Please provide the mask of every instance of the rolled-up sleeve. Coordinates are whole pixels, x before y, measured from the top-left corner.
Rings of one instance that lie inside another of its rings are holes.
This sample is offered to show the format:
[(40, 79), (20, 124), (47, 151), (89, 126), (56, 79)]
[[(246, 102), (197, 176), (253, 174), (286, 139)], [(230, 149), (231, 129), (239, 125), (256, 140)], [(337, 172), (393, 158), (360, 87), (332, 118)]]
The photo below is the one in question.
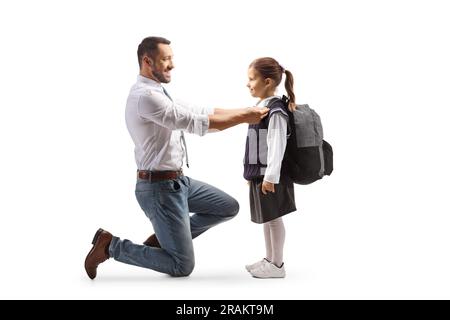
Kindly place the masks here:
[(188, 132), (202, 136), (207, 133), (209, 125), (209, 119), (207, 114), (200, 114), (192, 111), (192, 110), (172, 101), (163, 94), (155, 91), (150, 91), (143, 94), (139, 97), (138, 108), (138, 116), (145, 121), (151, 121), (163, 127), (174, 130), (184, 130)]
[(175, 100), (175, 103), (180, 106), (185, 108), (197, 114), (209, 115), (214, 114), (214, 108), (212, 107), (207, 107), (194, 105), (181, 100)]

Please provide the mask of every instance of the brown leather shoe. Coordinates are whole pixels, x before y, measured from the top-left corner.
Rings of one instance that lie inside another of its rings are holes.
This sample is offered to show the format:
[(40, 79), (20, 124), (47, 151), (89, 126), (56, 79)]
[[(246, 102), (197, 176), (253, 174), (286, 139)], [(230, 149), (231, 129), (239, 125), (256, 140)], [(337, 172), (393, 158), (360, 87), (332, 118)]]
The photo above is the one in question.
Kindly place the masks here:
[(160, 244), (155, 234), (153, 234), (144, 242), (143, 243), (144, 245), (152, 247), (161, 248)]
[(112, 238), (112, 234), (100, 228), (96, 233), (92, 241), (93, 246), (92, 248), (86, 257), (85, 262), (85, 269), (90, 279), (95, 279), (97, 272), (97, 268), (99, 264), (105, 261), (109, 258), (109, 246), (111, 242)]

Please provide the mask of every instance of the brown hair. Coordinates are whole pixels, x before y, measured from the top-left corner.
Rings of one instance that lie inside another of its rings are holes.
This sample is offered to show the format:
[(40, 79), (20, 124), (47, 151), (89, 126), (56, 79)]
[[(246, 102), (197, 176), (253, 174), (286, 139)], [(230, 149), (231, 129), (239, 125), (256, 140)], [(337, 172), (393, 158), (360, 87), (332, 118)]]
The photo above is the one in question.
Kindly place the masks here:
[(285, 88), (289, 99), (289, 108), (291, 111), (295, 110), (295, 95), (293, 91), (293, 86), (294, 82), (292, 73), (281, 66), (275, 59), (268, 57), (263, 57), (255, 60), (250, 64), (249, 68), (254, 68), (264, 79), (268, 78), (273, 79), (277, 87), (281, 82), (283, 72), (286, 74), (285, 84)]
[(158, 44), (162, 43), (163, 44), (168, 44), (172, 43), (168, 40), (162, 37), (148, 37), (143, 39), (141, 43), (139, 44), (137, 52), (138, 57), (139, 67), (141, 68), (142, 59), (144, 55), (145, 54), (149, 56), (153, 59), (154, 59), (158, 51)]

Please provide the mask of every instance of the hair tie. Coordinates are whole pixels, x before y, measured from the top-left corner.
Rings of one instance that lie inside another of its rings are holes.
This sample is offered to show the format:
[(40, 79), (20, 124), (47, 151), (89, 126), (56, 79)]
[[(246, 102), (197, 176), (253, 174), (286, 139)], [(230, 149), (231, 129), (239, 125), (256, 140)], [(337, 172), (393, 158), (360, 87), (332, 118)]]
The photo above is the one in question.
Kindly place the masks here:
[(285, 74), (286, 70), (280, 63), (279, 65), (283, 74), (284, 72)]

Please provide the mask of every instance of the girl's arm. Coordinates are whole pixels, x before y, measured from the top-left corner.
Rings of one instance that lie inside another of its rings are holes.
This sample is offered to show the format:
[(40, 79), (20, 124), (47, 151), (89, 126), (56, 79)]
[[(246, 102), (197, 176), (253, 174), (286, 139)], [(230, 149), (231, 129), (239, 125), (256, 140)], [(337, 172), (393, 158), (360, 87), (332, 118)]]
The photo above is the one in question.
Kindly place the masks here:
[[(267, 153), (267, 167), (265, 173), (264, 180), (263, 187), (263, 194), (265, 190), (274, 192), (274, 185), (279, 183), (281, 167), (287, 142), (287, 124), (288, 118), (280, 112), (276, 112), (271, 117), (269, 123), (267, 137), (268, 150)], [(264, 189), (264, 184), (266, 185)]]

